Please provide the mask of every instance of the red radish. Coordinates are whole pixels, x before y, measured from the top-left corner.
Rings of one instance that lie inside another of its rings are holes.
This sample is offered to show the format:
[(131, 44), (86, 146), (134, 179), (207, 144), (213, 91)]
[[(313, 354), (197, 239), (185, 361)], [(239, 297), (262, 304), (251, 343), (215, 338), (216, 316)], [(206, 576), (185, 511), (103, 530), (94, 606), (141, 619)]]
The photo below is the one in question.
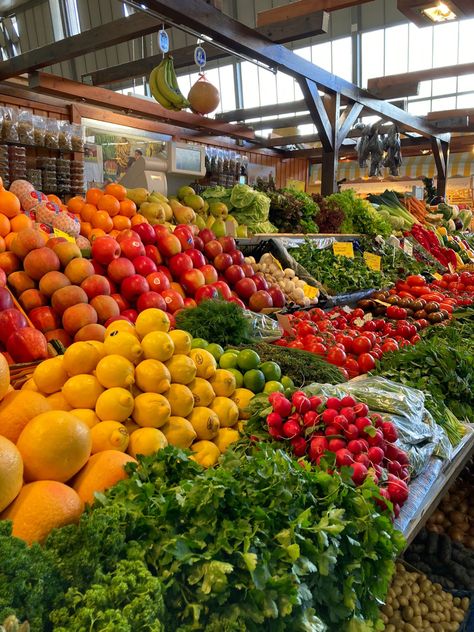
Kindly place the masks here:
[(270, 413), (267, 417), (267, 423), (269, 427), (280, 427), (283, 423), (283, 418), (278, 414), (274, 412)]
[(374, 413), (370, 415), (370, 419), (375, 426), (378, 427), (383, 423), (383, 419), (381, 415), (377, 413)]
[(309, 427), (316, 426), (318, 422), (319, 417), (318, 413), (313, 410), (310, 410), (304, 414), (303, 422), (305, 427), (307, 428)]
[(294, 451), (295, 456), (300, 457), (304, 455), (305, 455), (307, 446), (306, 442), (304, 438), (300, 436), (299, 436), (292, 438), (290, 442), (293, 448), (293, 453)]
[(328, 408), (322, 412), (322, 419), (325, 424), (332, 424), (337, 415), (337, 410)]
[(274, 412), (278, 413), (281, 417), (286, 418), (290, 414), (292, 409), (292, 405), (290, 401), (286, 398), (282, 396), (282, 397), (275, 398), (272, 402), (272, 407)]
[(308, 454), (311, 461), (315, 461), (317, 457), (321, 456), (324, 453), (328, 450), (328, 440), (324, 437), (316, 437), (311, 440)]
[(367, 454), (363, 453), (361, 453), (356, 456), (355, 461), (364, 465), (368, 468), (370, 466), (370, 462), (368, 457)]
[(282, 428), (284, 436), (288, 438), (292, 438), (300, 435), (301, 431), (301, 428), (298, 422), (294, 420), (289, 420), (284, 423)]
[(329, 440), (329, 450), (332, 452), (337, 452), (342, 449), (346, 449), (346, 440), (336, 438), (334, 439)]
[(346, 396), (341, 399), (341, 405), (343, 408), (347, 407), (351, 407), (351, 408), (355, 406), (357, 402), (356, 401), (352, 396)]
[(367, 417), (369, 410), (368, 406), (366, 404), (359, 402), (353, 407), (355, 413), (357, 417)]
[(373, 464), (377, 464), (381, 463), (384, 457), (384, 454), (382, 449), (378, 447), (374, 446), (369, 448), (367, 455), (369, 459)]
[(336, 464), (341, 467), (344, 466), (348, 466), (352, 464), (353, 462), (353, 457), (349, 450), (345, 449), (347, 448), (341, 448), (343, 449), (339, 449), (336, 453)]
[(343, 407), (339, 412), (339, 414), (345, 417), (349, 422), (349, 423), (353, 423), (356, 417), (355, 413), (352, 407)]
[(269, 427), (268, 429), (269, 435), (276, 439), (283, 439), (283, 435), (281, 433), (281, 428), (279, 427)]
[(389, 475), (389, 482), (387, 488), (388, 493), (392, 502), (396, 503), (401, 505), (407, 500), (409, 491), (407, 486), (405, 482), (394, 476)]
[(387, 459), (392, 460), (397, 460), (400, 462), (398, 456), (399, 458), (399, 448), (394, 445), (390, 443), (387, 443), (385, 450), (385, 455)]
[(352, 440), (347, 444), (347, 448), (349, 449), (352, 454), (357, 455), (362, 452), (362, 446), (359, 440)]
[(383, 422), (381, 427), (383, 435), (386, 440), (390, 442), (395, 442), (398, 438), (398, 433), (393, 423), (389, 422)]
[(337, 411), (341, 410), (341, 402), (338, 398), (332, 397), (328, 398), (328, 399), (326, 403), (326, 407), (329, 409), (333, 409)]
[(365, 428), (367, 428), (367, 426), (372, 427), (372, 425), (370, 421), (367, 417), (358, 417), (355, 422), (355, 424), (358, 429), (360, 433), (365, 432)]
[(348, 420), (343, 416), (339, 414), (334, 419), (332, 423), (337, 426), (341, 428), (341, 430), (347, 429), (348, 425)]
[(352, 473), (351, 477), (354, 483), (358, 485), (362, 484), (367, 476), (368, 472), (367, 467), (363, 464), (359, 462), (356, 462), (351, 465)]
[(378, 491), (382, 499), (380, 498), (375, 498), (375, 503), (383, 510), (389, 509), (386, 503), (383, 499), (387, 500), (387, 501), (391, 502), (389, 494), (386, 488), (379, 488)]
[(311, 410), (314, 411), (318, 411), (318, 410), (322, 404), (323, 403), (321, 398), (317, 396), (312, 396), (309, 398), (311, 405)]
[(336, 436), (340, 434), (340, 430), (337, 426), (333, 425), (328, 425), (325, 430), (325, 436), (327, 437)]
[(344, 430), (344, 434), (347, 440), (349, 441), (353, 440), (358, 439), (359, 435), (359, 431), (356, 425), (355, 424), (351, 424)]
[(387, 468), (389, 472), (398, 476), (402, 468), (401, 464), (397, 461), (391, 461), (390, 463), (389, 461)]
[(368, 442), (364, 439), (359, 439), (360, 442), (362, 446), (364, 452), (367, 452), (370, 446), (369, 446)]
[(399, 478), (404, 481), (408, 481), (409, 479), (409, 472), (408, 468), (404, 467), (400, 470)]
[(397, 459), (404, 467), (405, 465), (407, 466), (409, 465), (409, 461), (408, 456), (403, 450), (398, 449), (397, 458)]
[(373, 436), (369, 435), (367, 439), (368, 442), (370, 446), (381, 446), (383, 439), (383, 435), (382, 433), (378, 428)]

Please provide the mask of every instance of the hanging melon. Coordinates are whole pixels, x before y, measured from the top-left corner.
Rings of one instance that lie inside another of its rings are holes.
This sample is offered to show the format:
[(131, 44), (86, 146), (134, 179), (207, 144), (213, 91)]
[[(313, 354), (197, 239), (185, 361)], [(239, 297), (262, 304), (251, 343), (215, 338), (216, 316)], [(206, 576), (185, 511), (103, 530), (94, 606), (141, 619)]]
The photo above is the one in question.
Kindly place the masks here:
[(188, 100), (193, 111), (200, 114), (208, 114), (214, 111), (218, 106), (220, 101), (220, 97), (218, 89), (214, 85), (209, 82), (203, 74), (201, 74), (196, 82), (192, 87), (188, 95)]

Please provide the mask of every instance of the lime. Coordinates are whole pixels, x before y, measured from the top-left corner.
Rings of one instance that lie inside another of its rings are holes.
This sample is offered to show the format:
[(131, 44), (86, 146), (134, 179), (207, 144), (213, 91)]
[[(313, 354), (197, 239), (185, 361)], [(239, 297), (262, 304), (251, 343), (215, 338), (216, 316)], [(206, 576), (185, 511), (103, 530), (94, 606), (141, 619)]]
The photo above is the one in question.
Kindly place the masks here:
[(273, 380), (269, 380), (265, 385), (264, 390), (263, 392), (267, 393), (278, 392), (284, 392), (285, 390), (283, 386), (280, 382)]
[(220, 369), (221, 368), (225, 369), (236, 368), (237, 366), (237, 354), (235, 354), (230, 352), (226, 352), (220, 357), (219, 362)]
[(283, 376), (280, 380), (285, 389), (291, 389), (295, 387), (293, 380), (289, 377), (287, 376)]
[(245, 349), (239, 352), (237, 362), (239, 368), (245, 371), (256, 369), (260, 364), (260, 358), (258, 354), (253, 350), (249, 349)]
[(218, 344), (214, 343), (211, 343), (206, 346), (206, 350), (213, 355), (217, 362), (219, 361), (220, 357), (224, 354), (224, 350), (223, 347)]
[(244, 375), (244, 387), (255, 393), (259, 393), (263, 391), (265, 384), (265, 377), (261, 370), (255, 369), (251, 369), (246, 371)]
[(209, 343), (205, 340), (201, 338), (193, 338), (191, 345), (191, 348), (200, 348), (204, 349), (208, 347)]
[(228, 368), (227, 370), (234, 375), (236, 382), (236, 388), (240, 388), (243, 386), (244, 378), (241, 372), (239, 371), (235, 368)]
[(281, 371), (280, 366), (275, 362), (271, 361), (267, 361), (260, 364), (259, 368), (263, 373), (265, 377), (266, 381), (279, 381), (281, 377)]
[(225, 351), (225, 353), (231, 353), (235, 355), (237, 355), (241, 352), (240, 351), (239, 349), (231, 348), (226, 348)]

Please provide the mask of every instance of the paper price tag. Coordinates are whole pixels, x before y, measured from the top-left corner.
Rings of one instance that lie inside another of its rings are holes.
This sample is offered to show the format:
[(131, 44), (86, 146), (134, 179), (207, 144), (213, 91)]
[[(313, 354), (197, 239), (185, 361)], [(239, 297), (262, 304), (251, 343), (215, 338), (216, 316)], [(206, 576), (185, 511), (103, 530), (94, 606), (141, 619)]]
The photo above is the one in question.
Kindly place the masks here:
[(452, 263), (448, 263), (448, 268), (451, 274), (454, 274), (455, 272), (455, 268)]
[(352, 242), (333, 242), (333, 252), (335, 256), (342, 256), (350, 258), (354, 258), (354, 251)]
[(374, 299), (374, 303), (375, 302), (384, 306), (389, 307), (390, 305), (389, 303), (376, 299)]
[(319, 296), (319, 292), (318, 288), (311, 286), (307, 283), (303, 288), (304, 295), (309, 298), (312, 299)]
[(405, 253), (409, 256), (413, 256), (413, 245), (407, 240), (405, 240), (403, 245), (403, 249)]
[(281, 263), (272, 255), (271, 254), (274, 263), (281, 269), (279, 270), (283, 270)]
[(160, 50), (163, 54), (168, 53), (169, 49), (169, 37), (166, 31), (167, 30), (161, 29), (158, 33), (158, 45), (160, 49)]
[(55, 237), (60, 237), (65, 239), (70, 242), (75, 243), (75, 238), (60, 229), (54, 228), (53, 231)]
[(373, 270), (374, 271), (380, 271), (381, 269), (381, 257), (372, 253), (366, 252), (364, 252), (363, 256), (369, 269)]
[(437, 273), (433, 273), (432, 277), (433, 276), (436, 280), (442, 280), (442, 278), (443, 278), (441, 274)]

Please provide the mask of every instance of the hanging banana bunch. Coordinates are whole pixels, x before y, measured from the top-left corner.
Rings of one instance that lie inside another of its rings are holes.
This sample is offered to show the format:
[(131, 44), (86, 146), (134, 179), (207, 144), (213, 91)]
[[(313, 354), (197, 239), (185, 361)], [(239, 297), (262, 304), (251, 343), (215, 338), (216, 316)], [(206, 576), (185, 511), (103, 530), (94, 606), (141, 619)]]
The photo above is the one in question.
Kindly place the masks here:
[(178, 111), (189, 107), (189, 102), (181, 92), (178, 84), (172, 56), (166, 56), (158, 66), (154, 68), (150, 74), (149, 81), (150, 90), (152, 95), (157, 102), (165, 108), (169, 110)]

